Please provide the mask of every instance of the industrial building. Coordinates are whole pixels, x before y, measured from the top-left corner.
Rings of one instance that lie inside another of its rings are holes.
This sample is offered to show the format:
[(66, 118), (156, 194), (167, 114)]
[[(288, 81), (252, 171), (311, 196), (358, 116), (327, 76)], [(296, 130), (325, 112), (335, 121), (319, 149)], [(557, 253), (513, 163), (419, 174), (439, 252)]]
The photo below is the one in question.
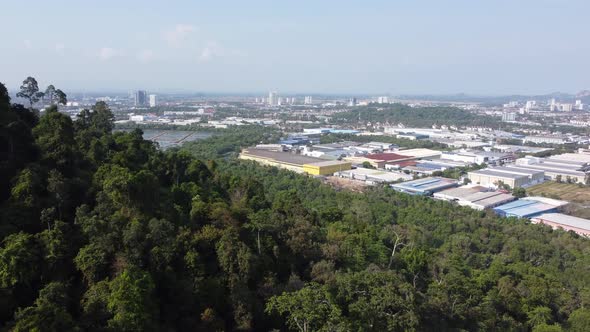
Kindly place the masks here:
[(544, 172), (541, 170), (536, 170), (512, 166), (504, 166), (500, 167), (496, 167), (468, 172), (468, 177), (473, 184), (477, 184), (488, 187), (497, 187), (501, 184), (509, 185), (512, 188), (526, 187), (541, 183), (544, 181)]
[(519, 200), (498, 206), (494, 210), (498, 215), (506, 217), (530, 218), (547, 213), (554, 213), (559, 211), (564, 206), (568, 204), (568, 202), (542, 197), (526, 197)]
[(545, 179), (550, 180), (558, 180), (576, 183), (585, 183), (586, 173), (589, 168), (586, 163), (577, 161), (546, 158), (542, 158), (527, 156), (528, 157), (516, 159), (516, 164), (518, 167), (523, 168), (540, 171), (544, 172)]
[(400, 172), (392, 172), (380, 170), (372, 169), (360, 168), (349, 170), (334, 173), (334, 176), (356, 180), (363, 181), (369, 184), (387, 183), (394, 182), (402, 180), (404, 181), (413, 179), (413, 176)]
[(425, 178), (391, 185), (392, 188), (397, 191), (413, 195), (417, 195), (428, 196), (432, 194), (449, 188), (455, 187), (458, 185), (457, 180), (439, 177), (429, 177)]
[(240, 154), (239, 158), (245, 160), (252, 160), (265, 165), (273, 166), (293, 171), (299, 173), (303, 173), (305, 172), (312, 175), (328, 175), (337, 171), (350, 170), (352, 165), (348, 162), (333, 160), (335, 161), (327, 161), (322, 159), (304, 156), (293, 153), (267, 150), (263, 149), (250, 148), (248, 149), (244, 149)]
[(323, 161), (312, 163), (308, 163), (303, 165), (303, 171), (311, 175), (331, 175), (337, 172), (349, 170), (351, 169), (351, 164), (347, 162), (344, 162), (336, 160), (330, 160), (328, 161)]
[(450, 160), (457, 161), (465, 162), (475, 164), (480, 164), (484, 163), (491, 164), (502, 164), (514, 161), (516, 157), (510, 153), (503, 153), (482, 151), (478, 151), (460, 150), (461, 151), (442, 152), (441, 158)]
[(590, 220), (567, 215), (559, 213), (545, 213), (532, 218), (531, 221), (536, 224), (539, 223), (544, 224), (550, 226), (554, 229), (563, 229), (567, 231), (572, 231), (578, 234), (583, 236), (590, 237)]
[(516, 199), (513, 195), (499, 191), (488, 191), (490, 189), (479, 186), (472, 187), (462, 187), (449, 189), (435, 193), (433, 194), (434, 198), (447, 201), (456, 202), (458, 205), (470, 207), (477, 210), (483, 210), (495, 207), (515, 200)]

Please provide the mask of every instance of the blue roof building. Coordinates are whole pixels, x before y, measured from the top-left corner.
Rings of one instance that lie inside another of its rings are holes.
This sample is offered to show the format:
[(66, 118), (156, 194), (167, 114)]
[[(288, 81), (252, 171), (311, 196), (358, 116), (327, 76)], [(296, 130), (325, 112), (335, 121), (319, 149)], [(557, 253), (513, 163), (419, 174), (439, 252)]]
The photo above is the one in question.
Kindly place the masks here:
[(433, 194), (433, 193), (457, 186), (458, 185), (457, 180), (439, 177), (430, 177), (391, 185), (392, 188), (397, 191), (413, 195), (417, 195), (428, 196)]
[(567, 202), (541, 197), (527, 197), (522, 199), (498, 206), (493, 209), (498, 215), (506, 217), (531, 218), (546, 213), (558, 212), (561, 207), (568, 204)]

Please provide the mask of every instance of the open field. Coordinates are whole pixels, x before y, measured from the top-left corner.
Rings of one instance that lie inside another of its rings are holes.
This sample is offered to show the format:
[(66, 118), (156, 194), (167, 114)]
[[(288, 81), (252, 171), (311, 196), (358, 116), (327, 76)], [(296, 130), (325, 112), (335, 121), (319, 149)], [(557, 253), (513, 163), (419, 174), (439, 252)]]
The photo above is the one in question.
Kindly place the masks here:
[(543, 196), (579, 203), (586, 205), (590, 205), (590, 187), (585, 186), (581, 187), (576, 184), (559, 183), (552, 181), (549, 181), (526, 189), (529, 196)]
[(582, 218), (590, 219), (590, 187), (585, 186), (581, 187), (576, 184), (558, 183), (551, 181), (546, 182), (526, 189), (529, 196), (543, 196), (568, 201), (571, 203), (563, 209), (565, 213)]

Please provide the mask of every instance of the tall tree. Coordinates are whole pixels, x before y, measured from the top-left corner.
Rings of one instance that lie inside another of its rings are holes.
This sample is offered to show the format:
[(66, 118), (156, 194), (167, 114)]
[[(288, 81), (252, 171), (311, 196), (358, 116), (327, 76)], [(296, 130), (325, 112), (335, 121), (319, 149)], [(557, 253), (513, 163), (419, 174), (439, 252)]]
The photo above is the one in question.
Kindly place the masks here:
[(56, 89), (53, 85), (49, 85), (46, 89), (43, 96), (46, 98), (48, 98), (51, 105), (57, 104), (61, 104), (63, 105), (67, 104), (67, 97), (65, 93), (61, 90), (60, 89)]
[(34, 77), (28, 76), (23, 82), (18, 93), (17, 92), (17, 97), (23, 98), (28, 100), (29, 102), (30, 109), (32, 109), (34, 104), (40, 100), (44, 95), (44, 93), (39, 91), (38, 83)]

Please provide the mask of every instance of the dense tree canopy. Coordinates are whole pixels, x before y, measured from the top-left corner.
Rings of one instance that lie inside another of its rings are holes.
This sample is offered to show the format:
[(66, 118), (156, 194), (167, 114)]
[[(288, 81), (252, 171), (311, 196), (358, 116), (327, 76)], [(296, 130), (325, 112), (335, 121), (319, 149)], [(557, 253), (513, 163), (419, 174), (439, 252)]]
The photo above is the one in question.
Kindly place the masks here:
[(397, 104), (386, 105), (380, 104), (369, 104), (371, 105), (356, 108), (346, 112), (338, 113), (333, 116), (333, 120), (340, 123), (370, 123), (373, 125), (396, 125), (401, 123), (408, 127), (429, 127), (433, 125), (464, 126), (477, 126), (498, 127), (500, 120), (494, 117), (475, 114), (468, 111), (453, 107), (412, 107), (407, 105)]
[[(515, 219), (500, 219), (490, 212), (476, 211), (442, 202), (400, 194), (386, 188), (374, 188), (364, 193), (337, 191), (312, 178), (232, 158), (240, 146), (273, 139), (278, 134), (260, 127), (242, 128), (163, 152), (153, 142), (143, 140), (141, 130), (112, 133), (112, 115), (104, 103), (84, 111), (73, 121), (53, 108), (38, 118), (36, 113), (10, 103), (0, 84), (0, 96), (3, 160), (1, 172), (6, 189), (0, 200), (0, 325), (11, 331), (61, 331), (72, 330), (111, 331), (163, 330), (170, 331), (268, 330), (319, 331), (493, 330), (586, 331), (590, 323), (590, 242), (576, 235)], [(6, 129), (18, 125), (18, 132)]]

